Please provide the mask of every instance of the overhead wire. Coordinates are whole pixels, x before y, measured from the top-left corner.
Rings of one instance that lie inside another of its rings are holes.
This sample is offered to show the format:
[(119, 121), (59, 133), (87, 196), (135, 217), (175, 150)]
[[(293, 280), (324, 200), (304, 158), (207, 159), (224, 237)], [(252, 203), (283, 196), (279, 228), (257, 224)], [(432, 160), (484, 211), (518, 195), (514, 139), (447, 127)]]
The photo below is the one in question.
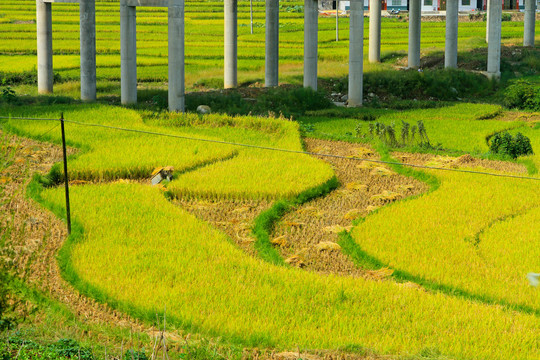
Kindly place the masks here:
[(356, 161), (363, 161), (381, 164), (390, 165), (432, 170), (446, 171), (490, 176), (497, 177), (518, 179), (527, 180), (540, 181), (540, 177), (536, 177), (499, 173), (486, 172), (473, 170), (450, 168), (436, 167), (432, 166), (390, 161), (330, 154), (272, 147), (211, 139), (207, 139), (181, 135), (161, 133), (157, 132), (119, 127), (108, 125), (82, 122), (73, 120), (61, 119), (38, 118), (0, 117), (0, 119), (38, 120), (51, 120), (62, 121), (81, 126), (96, 127), (120, 131), (130, 132), (163, 137), (175, 138), (192, 141), (212, 143), (250, 148), (264, 150), (307, 155), (330, 158), (341, 159)]

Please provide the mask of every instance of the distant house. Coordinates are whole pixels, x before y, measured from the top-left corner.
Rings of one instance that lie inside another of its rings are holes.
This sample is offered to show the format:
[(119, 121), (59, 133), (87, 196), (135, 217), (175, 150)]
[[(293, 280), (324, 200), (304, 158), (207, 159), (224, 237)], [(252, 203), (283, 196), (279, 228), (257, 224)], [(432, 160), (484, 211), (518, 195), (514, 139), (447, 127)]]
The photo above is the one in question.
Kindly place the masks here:
[[(459, 11), (465, 12), (472, 11), (486, 10), (487, 0), (459, 0)], [(422, 11), (427, 13), (431, 12), (446, 11), (446, 0), (422, 0)], [(382, 10), (401, 10), (406, 11), (409, 7), (409, 0), (383, 0), (382, 5)], [(537, 8), (540, 8), (540, 0), (503, 0), (503, 10), (524, 10), (524, 1), (537, 1)], [(336, 0), (324, 0), (321, 4), (321, 8), (328, 9), (336, 9)], [(350, 1), (339, 1), (339, 9), (343, 11), (349, 10), (350, 6)], [(369, 11), (369, 0), (364, 0), (364, 9)]]

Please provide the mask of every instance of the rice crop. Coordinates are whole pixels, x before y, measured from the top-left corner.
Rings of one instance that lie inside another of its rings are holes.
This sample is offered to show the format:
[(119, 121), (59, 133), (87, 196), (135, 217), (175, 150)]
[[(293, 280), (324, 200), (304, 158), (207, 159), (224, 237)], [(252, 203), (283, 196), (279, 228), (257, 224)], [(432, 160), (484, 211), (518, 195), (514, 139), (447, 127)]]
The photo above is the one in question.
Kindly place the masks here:
[[(540, 301), (536, 289), (530, 287), (526, 279), (526, 274), (538, 266), (539, 250), (535, 247), (519, 247), (524, 243), (534, 244), (540, 237), (539, 229), (534, 224), (540, 220), (537, 216), (529, 225), (525, 225), (522, 240), (505, 237), (508, 244), (503, 247), (498, 247), (485, 238), (485, 232), (491, 233), (492, 228), (513, 218), (530, 217), (538, 213), (535, 209), (540, 203), (539, 185), (535, 182), (475, 175), (436, 173), (442, 184), (436, 191), (417, 199), (386, 208), (369, 217), (353, 231), (352, 236), (363, 250), (377, 260), (422, 282), (429, 282), (488, 301), (522, 307), (540, 313)], [(522, 256), (526, 251), (531, 258)]]
[[(249, 256), (230, 243), (224, 235), (165, 200), (158, 190), (134, 184), (109, 184), (73, 188), (73, 209), (77, 223), (82, 227), (61, 254), (66, 274), (82, 291), (138, 316), (150, 319), (166, 307), (168, 323), (193, 331), (216, 335), (248, 345), (311, 348), (356, 347), (367, 353), (414, 355), (429, 351), (453, 358), (506, 359), (517, 354), (524, 359), (535, 359), (540, 355), (539, 324), (537, 316), (508, 311), (498, 306), (490, 306), (437, 293), (432, 293), (390, 282), (378, 282), (333, 276), (324, 276), (295, 269), (274, 266)], [(43, 193), (44, 199), (58, 209), (63, 202), (62, 189), (52, 189)]]
[[(302, 154), (285, 154), (224, 144), (219, 144), (129, 132), (72, 124), (68, 122), (66, 128), (68, 143), (84, 151), (70, 162), (70, 178), (80, 180), (110, 180), (122, 178), (134, 179), (149, 178), (153, 169), (162, 166), (173, 166), (177, 175), (169, 189), (173, 195), (192, 195), (212, 197), (264, 197), (268, 198), (283, 197), (289, 198), (330, 179), (333, 175), (331, 168), (323, 162)], [(297, 123), (276, 119), (272, 120), (252, 117), (234, 118), (223, 115), (210, 115), (202, 119), (196, 114), (171, 115), (167, 120), (144, 119), (136, 111), (123, 108), (100, 105), (80, 105), (76, 106), (35, 107), (31, 108), (11, 108), (12, 116), (21, 116), (57, 118), (62, 111), (66, 119), (87, 123), (104, 124), (131, 129), (206, 139), (279, 147), (292, 150), (302, 150)], [(36, 122), (13, 119), (4, 124), (11, 131), (28, 136), (58, 143), (61, 139), (59, 131), (48, 131), (55, 126), (54, 121)], [(205, 165), (201, 170), (193, 172), (187, 171)], [(200, 126), (191, 126), (192, 122)]]
[[(225, 146), (204, 146), (183, 140), (166, 141), (155, 136), (130, 133), (122, 133), (108, 129), (65, 123), (68, 145), (80, 148), (84, 151), (70, 162), (70, 178), (80, 180), (108, 180), (122, 178), (148, 178), (153, 169), (160, 166), (173, 166), (178, 171), (183, 171), (200, 165), (234, 156), (236, 152), (233, 148)], [(111, 107), (100, 105), (81, 105), (69, 107), (61, 106), (24, 108), (12, 108), (11, 116), (23, 116), (53, 118), (59, 118), (61, 111), (68, 120), (111, 125), (155, 132), (156, 128), (144, 124), (141, 117), (134, 111), (117, 107)], [(59, 130), (50, 131), (59, 121), (42, 121), (10, 120), (4, 126), (14, 132), (34, 138), (60, 143), (61, 135)], [(180, 131), (173, 131), (169, 134), (188, 135)], [(8, 115), (7, 111), (2, 111), (3, 115)]]

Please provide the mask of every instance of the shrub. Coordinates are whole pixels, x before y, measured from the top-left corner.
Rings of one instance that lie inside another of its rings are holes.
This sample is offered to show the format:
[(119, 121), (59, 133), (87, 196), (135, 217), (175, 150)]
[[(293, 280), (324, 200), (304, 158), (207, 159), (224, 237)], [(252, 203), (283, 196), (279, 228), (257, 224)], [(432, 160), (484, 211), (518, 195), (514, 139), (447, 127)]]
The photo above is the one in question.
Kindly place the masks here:
[(272, 89), (265, 94), (260, 95), (254, 107), (254, 112), (261, 114), (267, 114), (269, 111), (282, 114), (286, 117), (302, 115), (309, 110), (319, 110), (333, 107), (333, 103), (320, 91), (315, 91), (309, 88), (281, 89)]
[(199, 105), (209, 105), (213, 113), (225, 113), (239, 115), (246, 115), (249, 113), (248, 104), (238, 92), (231, 92), (226, 94), (222, 93), (209, 93), (202, 93), (186, 94), (186, 110), (189, 111), (195, 112)]
[(364, 74), (364, 87), (366, 95), (371, 92), (384, 95), (387, 94), (403, 99), (407, 99), (430, 98), (442, 100), (455, 100), (459, 97), (475, 97), (484, 96), (488, 94), (493, 90), (493, 86), (488, 79), (481, 75), (458, 70), (426, 70), (422, 72), (412, 70), (396, 72), (397, 71), (381, 71)]
[(529, 138), (518, 132), (514, 138), (510, 133), (506, 132), (502, 134), (500, 133), (495, 134), (491, 139), (490, 144), (490, 151), (495, 154), (507, 155), (515, 159), (519, 156), (533, 154), (532, 146)]
[(502, 13), (502, 17), (501, 20), (504, 21), (511, 21), (512, 19), (512, 15), (509, 13)]
[(186, 95), (186, 109), (189, 111), (195, 111), (198, 105), (209, 105), (213, 113), (226, 113), (230, 115), (247, 115), (251, 113), (256, 115), (281, 114), (286, 117), (297, 116), (305, 114), (309, 110), (317, 110), (331, 108), (333, 105), (331, 101), (325, 97), (324, 93), (307, 88), (284, 89), (276, 88), (260, 94), (257, 98), (251, 101), (242, 98), (241, 94), (237, 92), (223, 93), (204, 93), (190, 94)]
[(130, 349), (126, 351), (124, 355), (124, 359), (129, 360), (149, 360), (144, 351), (139, 351), (131, 349)]
[(393, 123), (388, 125), (380, 122), (372, 122), (368, 124), (368, 129), (366, 133), (362, 133), (363, 122), (361, 122), (356, 126), (355, 131), (356, 138), (357, 137), (369, 139), (377, 138), (386, 145), (393, 147), (401, 147), (411, 145), (416, 145), (421, 147), (432, 148), (426, 130), (424, 123), (422, 121), (418, 121), (416, 125), (411, 126), (408, 122), (402, 121), (401, 131), (400, 131), (399, 136), (401, 141), (398, 140), (397, 126)]
[(0, 72), (0, 84), (5, 85), (31, 84), (37, 84), (37, 71), (27, 71), (23, 72), (19, 72), (15, 73), (7, 72)]
[(540, 86), (532, 83), (526, 80), (521, 79), (514, 82), (505, 90), (504, 97), (504, 104), (509, 107), (536, 111), (540, 111)]
[(69, 358), (83, 360), (93, 360), (94, 358), (92, 351), (88, 348), (82, 347), (76, 341), (72, 339), (61, 339), (56, 343), (50, 346), (57, 352), (58, 357), (65, 358)]
[(9, 86), (2, 88), (1, 95), (1, 99), (7, 103), (9, 104), (13, 104), (17, 102), (17, 96), (14, 90)]
[(13, 327), (15, 323), (15, 319), (11, 315), (11, 306), (9, 302), (9, 289), (7, 285), (8, 283), (8, 277), (7, 273), (0, 268), (0, 332), (9, 329)]

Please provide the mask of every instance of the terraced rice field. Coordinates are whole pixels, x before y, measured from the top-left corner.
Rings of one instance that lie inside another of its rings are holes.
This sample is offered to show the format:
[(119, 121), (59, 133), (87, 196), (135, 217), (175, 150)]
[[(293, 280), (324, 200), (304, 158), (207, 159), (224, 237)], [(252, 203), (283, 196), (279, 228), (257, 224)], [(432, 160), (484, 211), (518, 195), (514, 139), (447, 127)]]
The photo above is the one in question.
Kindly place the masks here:
[[(84, 317), (144, 327), (166, 311), (168, 330), (182, 334), (195, 333), (243, 346), (310, 353), (330, 349), (360, 359), (369, 356), (396, 359), (540, 359), (540, 291), (527, 283), (526, 273), (540, 271), (540, 181), (540, 115), (509, 112), (498, 105), (459, 103), (434, 108), (402, 111), (368, 108), (352, 111), (350, 117), (336, 116), (336, 109), (309, 112), (297, 122), (267, 117), (154, 113), (102, 103), (37, 106), (0, 105), (0, 116), (56, 117), (63, 112), (67, 130), (74, 230), (65, 242), (61, 224), (46, 212), (36, 232), (31, 225), (28, 240), (18, 232), (21, 256), (15, 259), (31, 284), (72, 306), (74, 312)], [(31, 171), (50, 171), (48, 178), (37, 176), (27, 188), (28, 195), (63, 220), (65, 212), (61, 170), (58, 161), (60, 137), (56, 122), (9, 120), (0, 121), (2, 131), (50, 144), (19, 140), (31, 150), (4, 161), (0, 174), (2, 190), (15, 185), (25, 162)], [(189, 87), (218, 83), (222, 77), (222, 3), (188, 1), (186, 8), (187, 71)], [(32, 72), (35, 61), (33, 2), (3, 2), (0, 8), (0, 32), (7, 35), (0, 43), (0, 72)], [(139, 81), (151, 83), (166, 82), (166, 13), (160, 9), (145, 8), (138, 11)], [(56, 87), (62, 95), (74, 96), (78, 74), (78, 7), (54, 4), (55, 70), (65, 81)], [(119, 93), (119, 20), (117, 2), (98, 1), (98, 75), (101, 88), (110, 95)], [(240, 3), (239, 40), (241, 78), (245, 81), (261, 81), (264, 63), (263, 2), (255, 1), (255, 35), (249, 34), (247, 3)], [(284, 81), (300, 82), (302, 67), (302, 14), (284, 9), (299, 2), (283, 2), (281, 36), (282, 72)], [(423, 121), (436, 151), (409, 146), (393, 150), (365, 134), (375, 121), (386, 124)], [(347, 73), (347, 20), (343, 18), (342, 41), (334, 42), (334, 19), (320, 18), (321, 75), (336, 77)], [(502, 161), (488, 154), (487, 137), (506, 130), (530, 137), (535, 154), (512, 161)], [(402, 54), (406, 49), (406, 23), (395, 20), (383, 21), (383, 54)], [(460, 36), (461, 50), (484, 46), (484, 23), (464, 23)], [(444, 23), (425, 23), (422, 46), (429, 51), (440, 51), (444, 42)], [(441, 168), (530, 177), (526, 179), (427, 169), (415, 170), (395, 164), (374, 163), (370, 160), (396, 161)], [(174, 180), (151, 187), (149, 174), (159, 166), (174, 166)], [(504, 22), (504, 43), (519, 42), (523, 23)], [(319, 156), (243, 147), (233, 143), (319, 153)], [(166, 137), (96, 127), (89, 124), (113, 126), (170, 135)], [(0, 144), (5, 149), (17, 148), (7, 136)], [(16, 90), (35, 93), (34, 85), (20, 86)], [(26, 204), (20, 194), (16, 204)]]
[[(383, 204), (428, 191), (426, 183), (397, 174), (403, 169), (369, 165), (355, 159), (332, 161), (333, 171), (324, 161), (292, 153), (286, 168), (272, 166), (273, 153), (210, 146), (200, 155), (209, 165), (187, 171), (196, 145), (180, 140), (169, 145), (184, 148), (183, 152), (155, 152), (156, 166), (173, 162), (181, 172), (168, 187), (168, 193), (179, 199), (172, 204), (164, 198), (162, 190), (138, 183), (108, 182), (131, 174), (137, 180), (144, 171), (126, 159), (138, 158), (133, 150), (141, 145), (131, 134), (91, 131), (93, 141), (85, 145), (89, 135), (85, 126), (69, 125), (68, 134), (83, 151), (73, 162), (75, 178), (102, 182), (72, 187), (75, 231), (59, 253), (64, 276), (83, 293), (140, 319), (151, 320), (166, 304), (168, 321), (177, 328), (223, 338), (250, 346), (267, 346), (279, 349), (317, 349), (359, 346), (369, 353), (403, 355), (433, 351), (454, 358), (504, 359), (518, 352), (526, 359), (535, 359), (540, 353), (537, 291), (526, 283), (525, 274), (537, 265), (538, 250), (527, 245), (538, 240), (537, 228), (525, 225), (537, 222), (538, 186), (533, 180), (504, 179), (470, 174), (432, 172), (436, 180), (428, 194), (380, 208)], [(135, 111), (96, 105), (81, 105), (77, 108), (33, 109), (32, 115), (64, 110), (67, 118), (84, 119), (85, 112), (95, 119), (122, 119), (124, 127), (156, 126), (160, 131), (233, 140), (299, 146), (298, 130), (289, 121), (234, 117), (223, 122), (220, 116), (209, 116), (195, 126), (173, 127), (165, 121), (140, 120)], [(272, 227), (267, 235), (282, 258), (282, 267), (261, 260), (260, 239), (249, 232), (253, 220), (262, 209), (277, 206), (282, 198), (294, 199), (301, 192), (330, 180), (334, 172), (343, 185), (328, 196), (295, 207)], [(367, 157), (378, 156), (371, 146), (310, 140), (308, 149), (350, 156)], [(524, 173), (524, 166), (420, 156), (410, 161), (457, 166), (482, 166), (488, 171)], [(111, 147), (107, 140), (114, 134), (118, 159), (127, 158), (106, 176), (86, 176), (102, 173), (98, 146)], [(36, 197), (61, 216), (63, 204), (62, 188), (43, 189)], [(12, 120), (4, 125), (8, 130), (35, 137), (51, 126)], [(494, 111), (480, 106), (465, 121), (481, 121), (488, 131), (495, 120), (473, 120)], [(517, 239), (511, 241), (497, 231), (522, 226)], [(200, 176), (200, 190), (188, 193), (176, 189), (191, 188), (191, 176)], [(212, 162), (219, 159), (221, 177), (201, 176), (215, 167)], [(535, 146), (540, 146), (537, 127), (529, 127)], [(245, 152), (247, 157), (222, 157), (232, 151)], [(295, 160), (306, 175), (296, 178)], [(256, 176), (250, 180), (237, 166)], [(48, 140), (58, 141), (57, 135), (50, 134)], [(517, 124), (502, 121), (510, 129)], [(292, 180), (295, 192), (287, 190)]]

